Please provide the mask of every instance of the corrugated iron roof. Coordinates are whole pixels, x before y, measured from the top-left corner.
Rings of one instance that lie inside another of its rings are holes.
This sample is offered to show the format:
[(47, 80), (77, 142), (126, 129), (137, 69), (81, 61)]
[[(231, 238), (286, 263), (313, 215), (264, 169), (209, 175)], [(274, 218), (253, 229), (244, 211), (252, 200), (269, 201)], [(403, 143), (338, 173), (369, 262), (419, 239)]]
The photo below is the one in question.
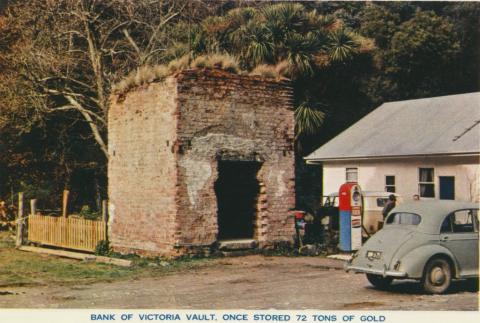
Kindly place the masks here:
[(476, 154), (480, 153), (480, 92), (438, 97), (392, 102), (385, 103), (373, 111), (305, 158), (308, 161), (314, 161), (392, 157), (420, 155), (447, 155)]

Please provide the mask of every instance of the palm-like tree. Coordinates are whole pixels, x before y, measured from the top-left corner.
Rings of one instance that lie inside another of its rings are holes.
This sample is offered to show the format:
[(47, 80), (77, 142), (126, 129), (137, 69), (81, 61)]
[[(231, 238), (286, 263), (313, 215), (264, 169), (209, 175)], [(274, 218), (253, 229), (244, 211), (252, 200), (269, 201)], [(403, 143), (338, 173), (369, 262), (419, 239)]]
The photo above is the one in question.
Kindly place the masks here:
[(329, 57), (331, 61), (336, 62), (345, 62), (351, 59), (355, 55), (356, 51), (359, 46), (354, 40), (353, 34), (342, 28), (336, 30), (329, 33), (327, 46), (325, 47)]
[[(323, 100), (315, 80), (320, 74), (338, 64), (343, 65), (352, 61), (360, 51), (359, 36), (344, 28), (342, 23), (331, 16), (320, 15), (315, 10), (307, 11), (301, 3), (289, 3), (271, 4), (258, 8), (237, 8), (230, 11), (225, 16), (208, 18), (201, 24), (202, 30), (196, 34), (201, 34), (195, 43), (201, 44), (206, 52), (224, 52), (236, 57), (243, 69), (252, 70), (257, 66), (263, 64), (274, 65), (288, 63), (288, 76), (292, 79), (297, 105), (295, 112), (296, 124), (296, 138), (315, 134), (320, 128), (325, 118), (325, 110), (329, 107)], [(315, 92), (315, 96), (306, 94)]]
[(305, 103), (301, 103), (295, 110), (295, 121), (296, 139), (303, 135), (315, 134), (323, 123), (324, 122), (325, 114), (324, 112)]

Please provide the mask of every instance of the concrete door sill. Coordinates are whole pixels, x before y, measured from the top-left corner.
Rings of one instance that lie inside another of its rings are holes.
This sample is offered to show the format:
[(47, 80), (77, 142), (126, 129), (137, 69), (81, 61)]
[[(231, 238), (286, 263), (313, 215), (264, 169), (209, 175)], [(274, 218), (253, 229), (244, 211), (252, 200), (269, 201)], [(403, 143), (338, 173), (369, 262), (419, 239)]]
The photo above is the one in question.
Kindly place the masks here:
[(223, 251), (224, 250), (228, 250), (232, 251), (237, 250), (243, 250), (254, 249), (258, 246), (258, 242), (256, 240), (252, 239), (233, 239), (231, 240), (224, 240), (218, 241), (218, 249)]

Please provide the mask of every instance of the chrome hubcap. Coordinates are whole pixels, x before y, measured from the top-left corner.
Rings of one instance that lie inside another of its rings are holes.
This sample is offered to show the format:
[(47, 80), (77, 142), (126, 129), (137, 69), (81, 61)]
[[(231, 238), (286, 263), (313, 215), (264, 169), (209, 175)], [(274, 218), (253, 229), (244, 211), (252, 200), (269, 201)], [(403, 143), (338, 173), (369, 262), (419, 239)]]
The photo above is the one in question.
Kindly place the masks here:
[(431, 277), (431, 282), (436, 285), (440, 285), (444, 283), (445, 281), (445, 274), (442, 268), (438, 267), (436, 267), (432, 269), (430, 277)]

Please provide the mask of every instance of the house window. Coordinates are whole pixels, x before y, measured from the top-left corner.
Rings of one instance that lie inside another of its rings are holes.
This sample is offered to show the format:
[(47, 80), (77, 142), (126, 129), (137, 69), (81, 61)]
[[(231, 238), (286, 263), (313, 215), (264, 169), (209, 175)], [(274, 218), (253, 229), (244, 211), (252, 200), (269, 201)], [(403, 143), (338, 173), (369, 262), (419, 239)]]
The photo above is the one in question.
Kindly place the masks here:
[(386, 177), (385, 175), (385, 191), (388, 192), (395, 193), (395, 176), (391, 175), (387, 175)]
[(356, 168), (346, 168), (346, 182), (358, 182), (358, 169)]
[(434, 198), (435, 196), (434, 181), (434, 169), (432, 168), (419, 168), (419, 193), (420, 197), (429, 198)]

